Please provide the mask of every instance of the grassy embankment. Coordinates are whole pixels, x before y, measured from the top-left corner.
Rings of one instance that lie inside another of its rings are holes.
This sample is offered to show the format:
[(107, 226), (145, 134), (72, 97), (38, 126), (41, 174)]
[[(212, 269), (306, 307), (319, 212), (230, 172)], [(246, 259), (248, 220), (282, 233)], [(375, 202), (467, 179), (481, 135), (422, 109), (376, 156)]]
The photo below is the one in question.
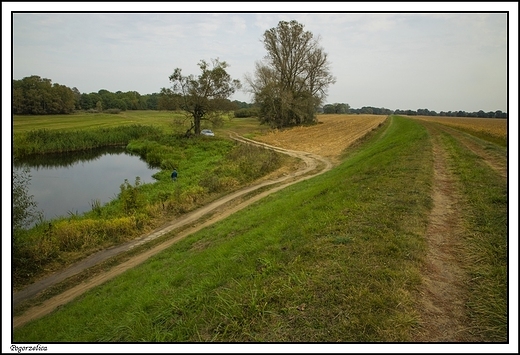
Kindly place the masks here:
[(377, 133), (335, 169), (321, 176), (292, 186), (215, 225), (186, 238), (142, 265), (95, 289), (50, 315), (15, 330), (14, 341), (306, 341), (407, 341), (411, 328), (418, 322), (413, 295), (421, 280), (419, 269), (425, 253), (424, 233), (431, 201), (430, 197), (432, 162), (427, 132), (419, 123), (395, 117), (389, 126)]
[[(223, 194), (246, 184), (282, 166), (287, 157), (267, 150), (235, 143), (225, 137), (201, 137), (186, 139), (177, 134), (186, 130), (181, 126), (172, 126), (172, 113), (133, 112), (123, 115), (85, 114), (53, 116), (15, 117), (13, 152), (15, 157), (53, 152), (76, 151), (111, 145), (126, 145), (128, 150), (138, 153), (150, 164), (162, 168), (155, 176), (157, 183), (140, 185), (139, 181), (122, 181), (119, 197), (104, 205), (92, 200), (92, 210), (82, 215), (72, 215), (39, 222), (36, 226), (27, 231), (21, 230), (14, 236), (13, 279), (16, 287), (25, 285), (47, 272), (56, 270), (97, 250), (135, 238), (158, 226), (165, 220), (194, 209)], [(174, 167), (179, 170), (180, 178), (174, 185), (171, 181), (170, 172)], [(248, 125), (248, 121), (228, 122), (228, 126)]]

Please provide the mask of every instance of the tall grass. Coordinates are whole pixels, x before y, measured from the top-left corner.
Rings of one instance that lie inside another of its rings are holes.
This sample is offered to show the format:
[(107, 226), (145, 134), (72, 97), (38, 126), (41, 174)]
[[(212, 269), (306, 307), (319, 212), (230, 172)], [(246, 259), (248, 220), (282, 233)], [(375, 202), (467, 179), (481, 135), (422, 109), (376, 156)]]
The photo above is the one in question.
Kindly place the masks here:
[(427, 133), (421, 124), (397, 117), (355, 151), (337, 168), (321, 176), (299, 183), (268, 197), (223, 221), (186, 238), (143, 264), (96, 288), (50, 315), (14, 330), (14, 340), (18, 342), (98, 342), (148, 342), (231, 342), (242, 341), (265, 342), (376, 342), (408, 341), (411, 329), (418, 323), (413, 295), (421, 281), (420, 266), (425, 255), (424, 234), (431, 202), (432, 157)]
[(112, 128), (103, 128), (84, 130), (51, 130), (47, 129), (31, 130), (14, 136), (13, 147), (13, 155), (15, 159), (34, 154), (59, 153), (86, 150), (105, 146), (116, 145), (127, 145), (131, 140), (140, 138), (157, 139), (159, 135), (162, 135), (162, 131), (152, 126), (134, 125)]

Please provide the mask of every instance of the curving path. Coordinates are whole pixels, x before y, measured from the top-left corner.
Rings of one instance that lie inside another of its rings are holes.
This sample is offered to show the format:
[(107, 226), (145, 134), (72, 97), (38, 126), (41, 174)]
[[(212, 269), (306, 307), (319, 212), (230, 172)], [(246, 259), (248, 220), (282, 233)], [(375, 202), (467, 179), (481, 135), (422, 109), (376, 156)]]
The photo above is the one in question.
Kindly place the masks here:
[[(189, 235), (203, 228), (223, 219), (261, 199), (294, 183), (308, 179), (330, 170), (333, 166), (329, 160), (316, 155), (304, 152), (284, 149), (241, 137), (231, 132), (230, 137), (235, 140), (243, 143), (256, 145), (301, 159), (306, 164), (296, 171), (276, 179), (265, 181), (239, 190), (223, 197), (205, 206), (184, 215), (149, 234), (121, 245), (98, 252), (64, 270), (51, 275), (13, 294), (13, 306), (16, 307), (21, 301), (29, 299), (48, 288), (64, 280), (106, 260), (159, 237), (184, 227), (188, 228), (174, 235), (168, 240), (140, 254), (135, 256), (103, 273), (95, 276), (45, 301), (41, 304), (29, 309), (23, 314), (13, 318), (13, 327), (18, 327), (30, 321), (46, 315), (61, 305), (66, 304), (90, 289), (103, 283), (137, 265)], [(236, 201), (263, 187), (271, 187), (266, 190), (238, 203)]]

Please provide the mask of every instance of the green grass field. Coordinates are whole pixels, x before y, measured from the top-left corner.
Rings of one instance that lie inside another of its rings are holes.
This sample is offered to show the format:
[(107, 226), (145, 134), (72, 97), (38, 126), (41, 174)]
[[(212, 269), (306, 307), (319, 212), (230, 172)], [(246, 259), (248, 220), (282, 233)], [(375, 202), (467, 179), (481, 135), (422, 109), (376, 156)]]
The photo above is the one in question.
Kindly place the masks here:
[[(14, 330), (14, 342), (362, 342), (413, 342), (413, 334), (420, 322), (417, 294), (422, 282), (420, 271), (426, 255), (425, 233), (432, 204), (431, 193), (433, 173), (432, 139), (422, 124), (410, 119), (395, 117), (348, 152), (339, 166), (322, 175), (291, 186), (266, 198), (220, 222), (189, 236), (143, 264), (90, 291), (46, 316)], [(480, 329), (485, 341), (504, 341), (507, 331), (504, 315), (507, 298), (504, 293), (506, 236), (505, 229), (507, 194), (504, 184), (482, 162), (473, 168), (478, 159), (447, 136), (443, 142), (450, 150), (452, 167), (461, 181), (460, 189), (465, 201), (464, 217), (466, 229), (467, 257), (471, 273), (485, 280), (468, 286), (474, 293), (468, 304), (472, 311), (472, 326)], [(485, 197), (480, 200), (477, 190)]]
[[(69, 115), (56, 115), (28, 116), (18, 115), (14, 116), (12, 126), (14, 134), (40, 129), (53, 130), (74, 130), (107, 128), (113, 128), (128, 125), (151, 125), (162, 129), (168, 132), (176, 131), (183, 132), (189, 127), (188, 122), (185, 122), (185, 116), (182, 112), (162, 111), (123, 111), (118, 114), (96, 113), (77, 113)], [(224, 117), (224, 126), (219, 128), (215, 128), (215, 132), (225, 132), (228, 130), (233, 130), (250, 133), (256, 131), (258, 132), (265, 131), (269, 128), (258, 125), (258, 120), (254, 118), (232, 118), (231, 114)], [(209, 125), (203, 123), (203, 127), (214, 129)]]

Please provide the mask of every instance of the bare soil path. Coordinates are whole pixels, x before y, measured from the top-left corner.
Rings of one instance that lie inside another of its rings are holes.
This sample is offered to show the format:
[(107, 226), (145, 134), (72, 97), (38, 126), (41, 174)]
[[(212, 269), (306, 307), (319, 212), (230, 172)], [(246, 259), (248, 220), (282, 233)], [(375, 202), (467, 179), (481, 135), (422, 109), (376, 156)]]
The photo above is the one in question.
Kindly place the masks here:
[(468, 292), (465, 286), (467, 278), (460, 260), (462, 231), (461, 224), (460, 206), (461, 201), (457, 191), (455, 178), (450, 172), (448, 165), (448, 155), (442, 145), (440, 138), (441, 132), (447, 132), (456, 138), (470, 150), (481, 157), (485, 162), (506, 179), (507, 158), (489, 153), (474, 141), (455, 129), (430, 123), (424, 123), (432, 137), (433, 144), (434, 166), (433, 187), (432, 191), (433, 207), (430, 213), (426, 235), (428, 246), (427, 258), (423, 273), (424, 286), (421, 292), (421, 305), (420, 312), (422, 323), (413, 341), (420, 342), (475, 342), (479, 340), (472, 335), (465, 307)]
[(447, 154), (443, 149), (439, 140), (439, 133), (430, 127), (433, 138), (434, 172), (432, 193), (433, 207), (430, 213), (428, 226), (426, 234), (428, 249), (426, 263), (423, 273), (424, 286), (421, 293), (420, 301), (422, 305), (420, 310), (422, 322), (420, 331), (415, 340), (419, 342), (459, 342), (468, 340), (465, 329), (466, 320), (464, 304), (466, 297), (466, 291), (464, 287), (465, 275), (457, 258), (459, 254), (460, 242), (459, 226), (460, 218), (457, 207), (458, 199), (454, 177), (450, 174), (447, 164)]

